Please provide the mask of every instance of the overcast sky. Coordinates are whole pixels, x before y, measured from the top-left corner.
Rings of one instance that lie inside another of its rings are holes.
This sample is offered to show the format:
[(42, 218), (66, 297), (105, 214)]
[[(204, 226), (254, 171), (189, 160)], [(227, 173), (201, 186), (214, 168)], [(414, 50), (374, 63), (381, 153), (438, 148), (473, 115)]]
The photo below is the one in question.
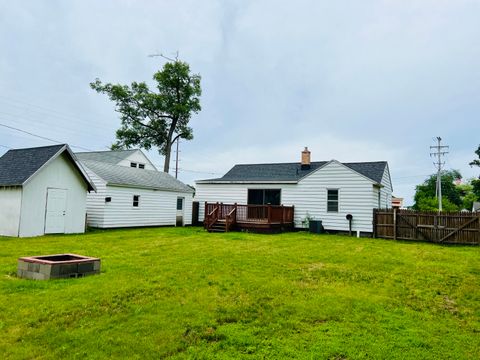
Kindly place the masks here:
[[(0, 124), (12, 126), (68, 144), (94, 150), (103, 150), (113, 142), (119, 119), (110, 100), (88, 88), (96, 77), (107, 82), (151, 81), (152, 74), (164, 64), (164, 59), (148, 57), (152, 53), (179, 54), (202, 79), (202, 112), (193, 117), (194, 141), (180, 143), (180, 180), (192, 184), (194, 180), (220, 176), (236, 163), (299, 161), (303, 146), (310, 147), (313, 161), (336, 159), (343, 162), (388, 160), (390, 166), (395, 195), (406, 198), (409, 205), (416, 185), (435, 170), (429, 155), (434, 136), (441, 136), (450, 148), (445, 167), (459, 169), (466, 178), (478, 175), (479, 171), (468, 166), (480, 141), (480, 0), (290, 1), (85, 1), (0, 1)], [(9, 148), (28, 147), (53, 143), (0, 126), (0, 155)], [(163, 159), (156, 152), (149, 152), (153, 161), (161, 170)]]

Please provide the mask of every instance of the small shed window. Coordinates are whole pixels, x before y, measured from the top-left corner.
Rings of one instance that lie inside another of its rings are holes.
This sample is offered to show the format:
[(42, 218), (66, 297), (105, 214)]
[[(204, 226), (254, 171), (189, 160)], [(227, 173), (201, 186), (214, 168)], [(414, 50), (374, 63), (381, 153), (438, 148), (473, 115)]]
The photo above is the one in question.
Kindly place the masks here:
[(339, 193), (338, 189), (329, 189), (327, 195), (327, 211), (330, 212), (338, 212), (339, 204)]
[(145, 164), (138, 164), (138, 168), (141, 169), (145, 169)]
[(105, 202), (108, 203), (112, 201), (112, 198), (110, 197), (105, 197)]
[(183, 210), (183, 198), (177, 198), (177, 210)]
[(135, 168), (137, 168), (137, 163), (135, 162), (131, 162), (130, 165), (130, 167)]
[(133, 195), (133, 207), (139, 207), (140, 196), (138, 195)]

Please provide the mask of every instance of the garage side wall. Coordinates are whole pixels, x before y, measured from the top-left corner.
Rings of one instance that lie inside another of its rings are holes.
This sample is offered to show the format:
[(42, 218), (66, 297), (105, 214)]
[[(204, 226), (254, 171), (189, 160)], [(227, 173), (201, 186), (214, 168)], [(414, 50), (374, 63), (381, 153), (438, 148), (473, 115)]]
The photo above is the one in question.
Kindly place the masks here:
[(37, 173), (28, 183), (24, 185), (22, 202), (20, 226), (20, 236), (23, 237), (44, 235), (45, 226), (45, 218), (47, 195), (47, 188), (67, 189), (67, 193), (65, 217), (65, 233), (83, 233), (85, 228), (87, 186), (78, 171), (65, 155), (61, 155)]
[(21, 203), (22, 189), (19, 187), (9, 187), (1, 188), (0, 186), (0, 235), (5, 236), (13, 236), (15, 237), (19, 235), (19, 223), (20, 219)]
[[(147, 189), (143, 189), (119, 186), (107, 185), (105, 196), (110, 197), (111, 201), (105, 204), (104, 220), (101, 227), (106, 228), (136, 227), (149, 226), (176, 226), (177, 202), (177, 197), (185, 197), (185, 225), (191, 224), (192, 201), (192, 195), (189, 193), (185, 193)], [(138, 195), (139, 199), (138, 206), (134, 206), (133, 201), (134, 195)]]

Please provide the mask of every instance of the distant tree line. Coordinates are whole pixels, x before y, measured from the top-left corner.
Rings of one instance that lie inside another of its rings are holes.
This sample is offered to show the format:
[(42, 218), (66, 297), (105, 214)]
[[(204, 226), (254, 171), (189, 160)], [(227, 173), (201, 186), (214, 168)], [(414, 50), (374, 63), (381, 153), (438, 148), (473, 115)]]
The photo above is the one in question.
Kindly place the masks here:
[[(462, 174), (457, 170), (448, 170), (443, 172), (441, 176), (442, 182), (442, 203), (444, 211), (472, 210), (474, 201), (480, 201), (480, 177), (462, 181)], [(437, 175), (433, 174), (427, 178), (424, 182), (416, 187), (416, 191), (414, 199), (415, 202), (413, 208), (421, 211), (434, 211), (438, 210), (438, 200), (436, 197), (436, 185)], [(469, 163), (469, 165), (480, 167), (480, 144), (475, 152), (478, 158)]]

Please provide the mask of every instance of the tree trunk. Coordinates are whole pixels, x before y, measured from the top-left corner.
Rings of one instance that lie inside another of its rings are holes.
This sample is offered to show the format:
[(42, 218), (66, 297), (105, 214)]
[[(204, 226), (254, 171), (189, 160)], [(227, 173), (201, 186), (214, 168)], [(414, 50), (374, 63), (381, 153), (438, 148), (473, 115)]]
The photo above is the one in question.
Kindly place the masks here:
[(171, 153), (171, 148), (173, 143), (172, 139), (178, 122), (178, 118), (174, 117), (172, 120), (168, 134), (167, 141), (165, 159), (164, 168), (164, 172), (168, 173), (169, 172)]
[(165, 158), (164, 167), (164, 172), (169, 173), (170, 160), (171, 154), (171, 143), (169, 139), (167, 142)]

